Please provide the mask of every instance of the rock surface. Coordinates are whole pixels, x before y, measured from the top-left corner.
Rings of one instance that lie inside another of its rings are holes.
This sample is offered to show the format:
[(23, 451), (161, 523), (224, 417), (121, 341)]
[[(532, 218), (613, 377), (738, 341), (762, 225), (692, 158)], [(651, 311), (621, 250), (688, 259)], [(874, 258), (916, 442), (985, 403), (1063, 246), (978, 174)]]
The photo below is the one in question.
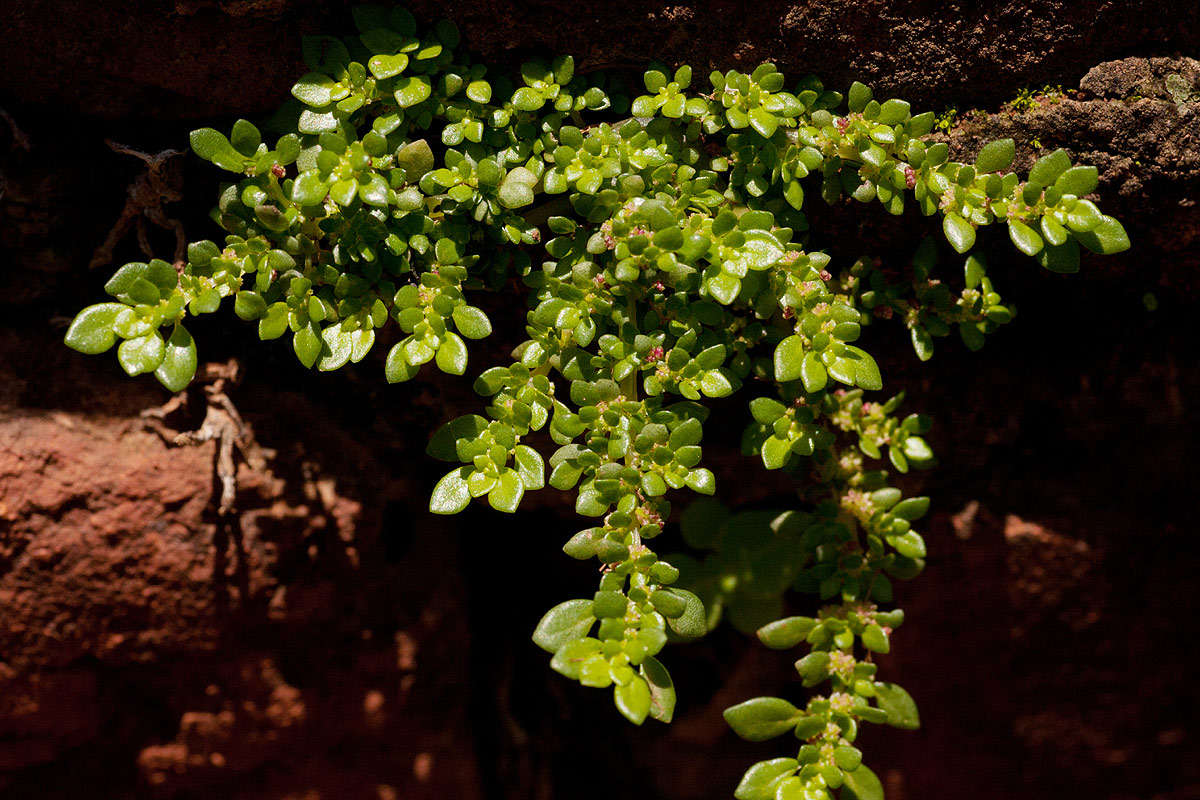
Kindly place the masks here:
[[(436, 474), (417, 435), (474, 401), (455, 381), (386, 387), (373, 366), (312, 378), (280, 348), (252, 345), (236, 322), (196, 330), (208, 358), (241, 358), (247, 377), (231, 396), (273, 456), (264, 469), (240, 468), (237, 516), (222, 520), (213, 506), (213, 446), (169, 449), (138, 415), (168, 399), (152, 382), (126, 380), (111, 359), (81, 357), (59, 346), (65, 320), (95, 296), (104, 277), (85, 269), (142, 165), (105, 147), (106, 136), (151, 151), (179, 145), (198, 120), (270, 112), (298, 72), (298, 35), (345, 24), (341, 5), (292, 0), (188, 0), (115, 4), (14, 0), (0, 44), (1, 104), (17, 128), (0, 130), (3, 331), (0, 343), (0, 796), (45, 798), (226, 797), (248, 800), (559, 797), (630, 796), (649, 783), (665, 798), (726, 798), (743, 766), (769, 751), (733, 739), (719, 711), (752, 690), (798, 694), (787, 662), (728, 633), (673, 653), (684, 713), (672, 729), (631, 730), (617, 722), (607, 699), (555, 680), (526, 636), (540, 613), (589, 578), (556, 553), (575, 523), (553, 498), (514, 528), (482, 511), (447, 524), (422, 511)], [(921, 732), (868, 731), (864, 748), (895, 799), (951, 796), (1186, 800), (1200, 793), (1200, 744), (1192, 727), (1200, 697), (1190, 676), (1186, 633), (1200, 609), (1190, 586), (1195, 510), (1181, 479), (1194, 469), (1199, 378), (1193, 365), (1195, 268), (1200, 267), (1200, 65), (1176, 54), (1200, 50), (1200, 6), (1153, 2), (811, 3), (479, 2), (450, 9), (474, 48), (495, 61), (548, 50), (576, 52), (582, 69), (640, 67), (648, 56), (725, 67), (772, 59), (791, 72), (819, 72), (833, 86), (860, 79), (926, 107), (958, 106), (960, 123), (945, 135), (957, 154), (970, 157), (987, 138), (1014, 137), (1022, 164), (1058, 145), (1101, 169), (1100, 203), (1125, 221), (1135, 248), (1123, 257), (1088, 261), (1081, 276), (1050, 276), (1015, 258), (993, 265), (1001, 290), (1021, 307), (1022, 318), (975, 356), (945, 345), (927, 366), (891, 352), (888, 379), (939, 421), (932, 440), (944, 466), (910, 484), (935, 496), (930, 569), (901, 595), (910, 617), (885, 665), (921, 702)], [(911, 242), (910, 222), (836, 217), (838, 257)], [(207, 235), (213, 175), (188, 161), (178, 213), (194, 239)], [(536, 589), (510, 596), (507, 555), (481, 529), (536, 541), (520, 571), (543, 576)], [(1002, 102), (1043, 83), (1068, 87), (1018, 110)], [(736, 485), (741, 462), (733, 451), (713, 454), (726, 487)], [(168, 420), (179, 431), (196, 426), (199, 398)], [(736, 498), (756, 502), (773, 489), (765, 484)], [(597, 776), (595, 758), (624, 766)]]

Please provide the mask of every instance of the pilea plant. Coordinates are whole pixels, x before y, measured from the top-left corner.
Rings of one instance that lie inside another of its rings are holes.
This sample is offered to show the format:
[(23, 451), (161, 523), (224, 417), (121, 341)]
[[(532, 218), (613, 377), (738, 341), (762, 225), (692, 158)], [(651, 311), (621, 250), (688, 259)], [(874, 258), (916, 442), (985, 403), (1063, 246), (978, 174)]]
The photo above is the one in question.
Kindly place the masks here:
[[(184, 390), (197, 368), (197, 350), (183, 320), (216, 311), (226, 298), (262, 339), (289, 338), (300, 363), (326, 372), (364, 359), (379, 339), (393, 339), (383, 368), (388, 382), (409, 381), (428, 362), (455, 376), (468, 371), (468, 340), (489, 336), (492, 323), (469, 295), (487, 290), (528, 292), (527, 336), (507, 363), (487, 365), (473, 385), (490, 402), (484, 413), (455, 418), (433, 435), (427, 452), (454, 465), (432, 490), (431, 511), (455, 515), (479, 497), (501, 512), (516, 512), (526, 491), (574, 491), (576, 511), (593, 522), (566, 542), (565, 554), (602, 563), (598, 589), (549, 610), (532, 635), (556, 671), (582, 685), (611, 690), (618, 711), (634, 723), (672, 720), (676, 691), (660, 655), (668, 641), (697, 639), (726, 617), (773, 649), (803, 649), (796, 668), (806, 687), (829, 686), (801, 707), (773, 696), (750, 699), (725, 711), (733, 730), (754, 742), (794, 732), (800, 746), (750, 767), (733, 794), (740, 800), (882, 797), (882, 787), (854, 745), (861, 722), (917, 727), (917, 708), (906, 690), (878, 676), (873, 654), (887, 653), (904, 612), (891, 608), (893, 582), (921, 572), (927, 545), (914, 526), (930, 503), (889, 485), (883, 461), (900, 473), (933, 465), (926, 416), (900, 413), (903, 394), (871, 400), (884, 386), (876, 360), (857, 343), (866, 326), (889, 321), (906, 328), (919, 359), (931, 358), (934, 340), (955, 332), (971, 350), (1011, 317), (973, 249), (978, 228), (1003, 223), (1014, 246), (1053, 272), (1077, 271), (1081, 248), (1111, 254), (1129, 247), (1122, 226), (1085, 198), (1097, 185), (1097, 169), (1074, 165), (1062, 149), (1041, 157), (1024, 178), (1011, 170), (1013, 140), (991, 142), (971, 164), (950, 161), (946, 144), (926, 142), (935, 118), (855, 83), (844, 97), (811, 77), (791, 83), (769, 63), (747, 73), (714, 71), (699, 88), (689, 67), (647, 70), (642, 94), (603, 74), (576, 75), (571, 57), (525, 63), (512, 79), (460, 56), (458, 29), (444, 21), (423, 32), (408, 11), (370, 6), (354, 11), (357, 35), (305, 39), (308, 72), (291, 89), (295, 100), (276, 117), (288, 130), (269, 144), (248, 120), (234, 122), (230, 136), (206, 127), (190, 135), (195, 154), (232, 173), (212, 217), (229, 235), (190, 245), (183, 265), (156, 260), (122, 266), (104, 287), (114, 300), (83, 309), (66, 334), (66, 344), (87, 354), (116, 349), (128, 374), (153, 373), (169, 391)], [(749, 394), (743, 450), (754, 461), (795, 478), (796, 509), (732, 513), (712, 499), (697, 500), (681, 516), (682, 537), (693, 553), (662, 559), (650, 546), (670, 519), (670, 494), (713, 495), (717, 481), (701, 461), (708, 398)], [(910, 205), (939, 221), (945, 239), (965, 261), (940, 271), (933, 238), (906, 259), (868, 257), (840, 266), (813, 246), (803, 208), (813, 192), (832, 205), (849, 197), (899, 215)], [(783, 616), (787, 591), (813, 594), (824, 604), (815, 616)]]

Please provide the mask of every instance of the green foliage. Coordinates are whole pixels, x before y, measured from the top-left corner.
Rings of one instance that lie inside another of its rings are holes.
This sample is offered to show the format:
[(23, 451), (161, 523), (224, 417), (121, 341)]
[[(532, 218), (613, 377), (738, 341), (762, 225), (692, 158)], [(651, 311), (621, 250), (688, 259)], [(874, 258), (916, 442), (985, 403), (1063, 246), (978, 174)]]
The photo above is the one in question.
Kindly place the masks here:
[(1039, 88), (1027, 87), (1021, 88), (1015, 97), (1005, 104), (1005, 108), (1015, 113), (1026, 113), (1042, 105), (1051, 105), (1060, 103), (1066, 95), (1061, 85), (1046, 84)]
[[(469, 341), (490, 336), (493, 324), (470, 296), (520, 284), (529, 294), (526, 335), (509, 361), (476, 372), (474, 388), (489, 401), (485, 412), (451, 420), (431, 437), (428, 453), (453, 465), (432, 490), (431, 512), (454, 515), (482, 497), (497, 511), (515, 513), (526, 494), (546, 487), (573, 492), (577, 512), (590, 522), (562, 548), (570, 557), (601, 562), (599, 586), (548, 611), (532, 635), (557, 672), (588, 687), (611, 689), (616, 709), (634, 724), (673, 718), (676, 689), (659, 656), (669, 642), (696, 639), (725, 618), (774, 649), (805, 648), (795, 666), (804, 686), (830, 685), (801, 708), (779, 698), (748, 699), (725, 713), (735, 732), (756, 742), (792, 731), (802, 742), (797, 755), (751, 766), (734, 794), (740, 800), (883, 796), (879, 782), (853, 745), (862, 722), (916, 728), (917, 705), (901, 687), (877, 679), (873, 654), (887, 653), (904, 612), (879, 608), (892, 601), (893, 583), (921, 572), (926, 543), (914, 527), (930, 503), (889, 485), (887, 472), (934, 466), (926, 416), (898, 414), (903, 397), (867, 399), (884, 387), (884, 373), (861, 340), (873, 323), (901, 322), (920, 360), (931, 358), (934, 340), (955, 333), (971, 350), (1011, 317), (974, 249), (979, 228), (1004, 224), (1015, 247), (1054, 272), (1078, 270), (1080, 247), (1109, 254), (1130, 246), (1121, 225), (1083, 197), (1096, 189), (1097, 170), (1073, 165), (1065, 150), (1044, 155), (1025, 178), (1009, 170), (1016, 148), (1011, 140), (989, 143), (972, 163), (950, 162), (946, 145), (926, 141), (937, 120), (855, 82), (844, 96), (811, 77), (791, 83), (769, 63), (749, 73), (714, 71), (700, 88), (690, 68), (649, 70), (632, 98), (604, 74), (576, 75), (572, 58), (527, 62), (514, 77), (495, 73), (463, 56), (451, 22), (423, 32), (408, 11), (370, 6), (355, 10), (356, 36), (305, 40), (308, 71), (292, 88), (291, 130), (270, 143), (250, 121), (191, 134), (195, 153), (231, 174), (212, 216), (228, 236), (192, 244), (181, 272), (163, 261), (127, 264), (104, 287), (114, 300), (83, 309), (65, 339), (81, 353), (102, 353), (121, 339), (117, 359), (130, 375), (152, 372), (172, 392), (187, 386), (198, 359), (183, 319), (215, 312), (226, 298), (262, 339), (288, 338), (301, 365), (326, 371), (364, 360), (378, 341), (391, 343), (383, 365), (388, 383), (408, 381), (428, 364), (456, 376), (471, 370)], [(649, 547), (670, 519), (670, 496), (715, 493), (715, 475), (702, 464), (708, 399), (748, 394), (744, 455), (796, 478), (803, 503), (794, 511), (732, 513), (714, 500), (695, 501), (682, 515), (682, 535), (691, 552), (661, 558)], [(804, 208), (812, 197), (940, 217), (943, 236), (964, 261), (941, 270), (933, 237), (908, 258), (864, 258), (838, 269), (810, 240)], [(826, 603), (815, 617), (783, 616), (788, 592), (810, 593)]]

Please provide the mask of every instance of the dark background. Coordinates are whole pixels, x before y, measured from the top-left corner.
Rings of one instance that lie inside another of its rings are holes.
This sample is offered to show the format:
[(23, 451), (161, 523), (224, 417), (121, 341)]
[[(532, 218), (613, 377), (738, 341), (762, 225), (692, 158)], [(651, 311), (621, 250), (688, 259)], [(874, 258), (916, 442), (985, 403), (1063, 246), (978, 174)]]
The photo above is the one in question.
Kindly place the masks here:
[[(531, 494), (515, 519), (477, 508), (449, 521), (426, 514), (427, 492), (442, 470), (422, 454), (427, 430), (478, 405), (465, 382), (432, 378), (388, 387), (377, 356), (333, 375), (303, 372), (284, 343), (262, 344), (231, 314), (194, 326), (204, 362), (239, 358), (244, 378), (229, 394), (272, 456), (265, 470), (241, 469), (237, 520), (221, 525), (212, 511), (212, 446), (169, 450), (137, 417), (168, 398), (152, 379), (126, 380), (112, 356), (88, 359), (60, 345), (67, 320), (99, 297), (110, 269), (87, 269), (143, 164), (107, 149), (105, 138), (150, 152), (184, 147), (190, 128), (269, 114), (300, 72), (299, 35), (349, 28), (342, 4), (269, 0), (96, 3), (9, 0), (0, 42), (0, 136), (0, 797), (19, 798), (229, 797), (239, 799), (729, 797), (744, 766), (781, 749), (739, 742), (722, 723), (720, 709), (758, 692), (803, 699), (787, 659), (726, 630), (664, 654), (681, 690), (676, 724), (631, 729), (601, 693), (559, 679), (527, 637), (544, 608), (591, 590), (594, 570), (557, 552), (579, 523), (557, 492)], [(954, 797), (1195, 800), (1200, 792), (1194, 673), (1196, 472), (1196, 271), (1200, 266), (1200, 61), (1200, 9), (1192, 2), (729, 2), (665, 3), (582, 1), (413, 3), (419, 17), (451, 16), (487, 63), (517, 63), (524, 55), (574, 52), (579, 70), (641, 68), (651, 56), (706, 71), (773, 60), (795, 77), (813, 71), (838, 88), (857, 78), (924, 109), (958, 108), (960, 123), (945, 136), (958, 157), (971, 158), (985, 139), (1013, 136), (1023, 168), (1042, 150), (1062, 146), (1102, 171), (1098, 202), (1125, 222), (1134, 248), (1121, 256), (1086, 260), (1079, 276), (1049, 275), (993, 237), (992, 279), (1021, 314), (977, 355), (946, 339), (931, 363), (916, 363), (898, 327), (874, 326), (869, 339), (891, 388), (906, 387), (909, 407), (932, 414), (939, 469), (904, 479), (905, 488), (933, 495), (929, 570), (897, 593), (909, 616), (882, 668), (918, 699), (922, 731), (868, 730), (862, 747), (894, 799)], [(839, 265), (865, 254), (907, 254), (929, 222), (841, 207), (813, 212)], [(737, 505), (786, 504), (786, 487), (752, 473), (735, 448), (745, 411), (729, 403), (705, 446), (723, 499)], [(194, 240), (219, 234), (205, 216), (220, 176), (191, 156), (182, 159), (184, 201), (168, 207)], [(487, 345), (473, 349), (473, 372), (518, 341), (520, 319), (511, 316)], [(1014, 111), (1005, 101), (1049, 83), (1067, 92)], [(182, 430), (199, 422), (203, 398), (194, 392), (192, 409), (168, 420)], [(116, 252), (118, 263), (140, 257), (132, 236)], [(163, 258), (174, 245), (166, 231), (151, 230)]]

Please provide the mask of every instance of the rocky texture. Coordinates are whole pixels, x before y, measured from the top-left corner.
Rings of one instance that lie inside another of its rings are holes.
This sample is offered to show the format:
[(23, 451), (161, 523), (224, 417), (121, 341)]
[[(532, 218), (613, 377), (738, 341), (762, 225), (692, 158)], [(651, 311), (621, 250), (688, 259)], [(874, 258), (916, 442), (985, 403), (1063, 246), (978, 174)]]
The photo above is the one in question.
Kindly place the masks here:
[[(170, 449), (138, 417), (167, 399), (151, 382), (126, 380), (111, 359), (81, 357), (58, 345), (67, 318), (95, 296), (102, 277), (83, 268), (115, 219), (141, 164), (106, 148), (105, 136), (151, 151), (179, 145), (198, 117), (269, 112), (297, 72), (297, 34), (345, 22), (341, 7), (293, 0), (134, 2), (123, 6), (15, 0), (0, 49), (4, 107), (18, 127), (0, 130), (2, 156), (0, 404), (0, 795), (22, 797), (425, 798), (630, 796), (648, 781), (665, 798), (724, 798), (746, 764), (774, 749), (735, 741), (719, 718), (722, 707), (758, 690), (800, 696), (786, 661), (727, 632), (670, 654), (682, 695), (679, 725), (633, 731), (616, 720), (607, 697), (555, 680), (526, 634), (546, 606), (574, 594), (591, 569), (568, 565), (555, 550), (576, 523), (554, 497), (515, 525), (482, 511), (447, 524), (422, 512), (435, 474), (414, 434), (474, 403), (459, 381), (385, 387), (372, 365), (312, 379), (282, 349), (250, 344), (241, 325), (213, 320), (195, 331), (208, 359), (241, 358), (247, 377), (231, 396), (273, 456), (264, 469), (239, 469), (238, 514), (224, 520), (213, 512), (213, 447)], [(898, 348), (885, 360), (890, 384), (910, 386), (910, 403), (934, 415), (941, 470), (910, 478), (910, 488), (934, 495), (930, 570), (902, 593), (910, 616), (885, 667), (921, 701), (922, 732), (868, 731), (865, 746), (895, 799), (944, 796), (1187, 800), (1200, 793), (1200, 745), (1191, 729), (1200, 701), (1188, 669), (1186, 633), (1200, 610), (1191, 592), (1195, 511), (1182, 483), (1200, 447), (1193, 425), (1200, 380), (1191, 364), (1200, 177), (1197, 62), (1175, 56), (1200, 44), (1200, 9), (1180, 3), (1011, 1), (986, 6), (891, 2), (654, 4), (460, 2), (449, 10), (478, 50), (501, 61), (551, 49), (577, 52), (582, 68), (640, 66), (648, 55), (723, 67), (772, 58), (793, 72), (815, 70), (837, 86), (858, 78), (932, 108), (957, 104), (962, 122), (946, 138), (966, 158), (987, 138), (1014, 136), (1023, 163), (1060, 144), (1101, 169), (1100, 203), (1124, 219), (1136, 248), (1124, 257), (1086, 262), (1082, 276), (1048, 276), (1021, 259), (998, 258), (992, 274), (1023, 315), (976, 356), (946, 344), (926, 366)], [(839, 258), (856, 258), (862, 246), (908, 248), (921, 222), (829, 214)], [(743, 502), (783, 499), (775, 485), (745, 486), (735, 426), (711, 432), (719, 478)], [(185, 159), (185, 201), (170, 208), (195, 238), (209, 234), (213, 173)], [(1025, 85), (1080, 87), (1019, 112), (1000, 105)], [(520, 569), (543, 579), (514, 597), (507, 574), (513, 542), (526, 543)], [(190, 409), (165, 420), (178, 431), (198, 425), (204, 396), (194, 392)], [(1145, 291), (1157, 292), (1159, 312), (1144, 311)]]
[[(391, 477), (374, 455), (355, 446), (344, 428), (281, 439), (268, 418), (260, 426), (285, 447), (265, 470), (239, 469), (238, 514), (225, 520), (214, 514), (214, 444), (171, 449), (138, 418), (136, 406), (162, 398), (138, 389), (122, 394), (107, 375), (66, 365), (53, 355), (45, 364), (4, 369), (4, 385), (30, 387), (20, 397), (43, 408), (7, 406), (0, 428), (0, 594), (5, 610), (0, 629), (0, 778), (14, 796), (73, 796), (88, 782), (106, 797), (124, 796), (141, 782), (155, 796), (178, 797), (266, 771), (230, 797), (284, 797), (291, 791), (326, 791), (330, 797), (423, 797), (447, 791), (469, 798), (477, 792), (472, 766), (457, 757), (455, 743), (469, 738), (461, 705), (450, 701), (465, 683), (464, 652), (469, 645), (459, 574), (425, 568), (428, 563), (454, 563), (454, 544), (443, 536), (405, 537), (399, 507), (427, 490), (411, 486), (412, 475)], [(353, 762), (308, 769), (318, 753), (378, 747), (390, 743), (380, 759), (361, 769)], [(275, 393), (269, 398), (284, 425), (319, 413), (299, 395)], [(166, 419), (183, 430), (196, 424), (185, 412)], [(8, 338), (8, 352), (27, 352), (28, 338), (19, 347)], [(73, 766), (69, 776), (54, 767), (64, 759)]]
[[(986, 140), (1012, 136), (1020, 147), (1016, 167), (1027, 169), (1040, 151), (1067, 147), (1078, 162), (1098, 166), (1104, 183), (1100, 191), (1114, 214), (1132, 221), (1141, 251), (1148, 245), (1162, 255), (1160, 279), (1176, 288), (1191, 287), (1200, 252), (1200, 210), (1195, 191), (1200, 182), (1200, 62), (1192, 58), (1129, 58), (1096, 65), (1085, 74), (1077, 90), (1037, 96), (1028, 111), (1018, 112), (1008, 108), (991, 114), (979, 110), (969, 113), (947, 138), (955, 157), (969, 159)], [(1101, 263), (1102, 270), (1113, 265)]]
[[(790, 73), (815, 73), (842, 87), (857, 78), (921, 104), (952, 102), (968, 106), (997, 104), (1023, 85), (1071, 82), (1093, 65), (1128, 54), (1194, 52), (1200, 45), (1200, 9), (1193, 4), (1130, 0), (1002, 0), (996, 3), (847, 0), (820, 3), (789, 0), (749, 3), (725, 0), (664, 3), (641, 0), (583, 0), (566, 4), (552, 0), (481, 0), (449, 6), (432, 0), (417, 0), (408, 6), (425, 17), (448, 15), (459, 24), (472, 48), (494, 61), (537, 51), (572, 52), (581, 68), (641, 67), (650, 58), (724, 69), (771, 60)], [(15, 0), (9, 9), (6, 47), (0, 50), (0, 73), (10, 76), (11, 92), (23, 102), (43, 103), (48, 97), (74, 111), (112, 118), (132, 113), (164, 120), (271, 110), (297, 74), (296, 36), (346, 26), (348, 3), (321, 3), (314, 0), (138, 0), (117, 6), (73, 0)]]

